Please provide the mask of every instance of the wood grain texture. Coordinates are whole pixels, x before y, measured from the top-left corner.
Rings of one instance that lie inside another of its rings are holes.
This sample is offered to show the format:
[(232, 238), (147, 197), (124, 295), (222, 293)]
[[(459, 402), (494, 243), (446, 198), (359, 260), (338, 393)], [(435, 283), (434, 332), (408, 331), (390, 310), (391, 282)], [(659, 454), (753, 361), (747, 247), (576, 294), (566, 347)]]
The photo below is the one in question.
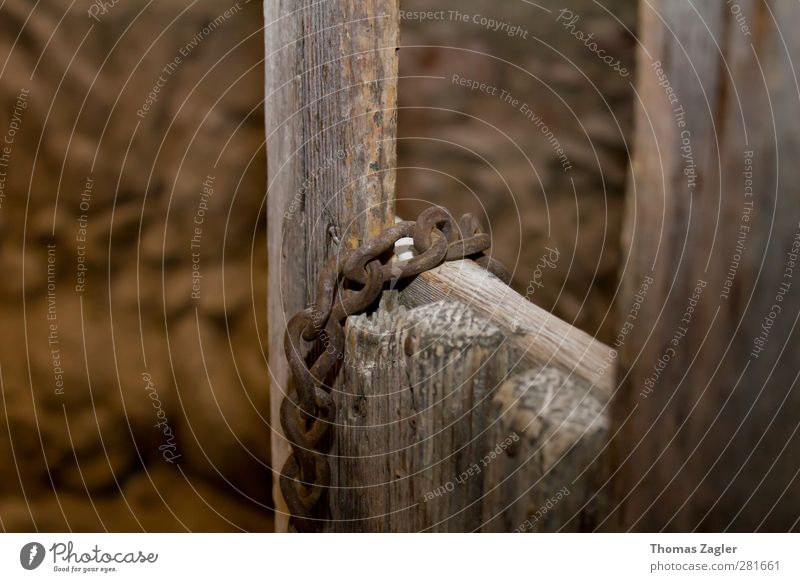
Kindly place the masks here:
[(480, 512), (460, 512), (483, 480), (473, 479), (426, 504), (426, 494), (455, 481), (454, 468), (466, 470), (472, 462), (482, 457), (488, 444), (482, 420), (490, 417), (491, 394), (505, 374), (504, 351), (498, 351), (503, 338), (496, 328), (486, 326), (460, 305), (444, 302), (409, 311), (381, 309), (376, 315), (349, 319), (346, 360), (344, 390), (337, 402), (338, 417), (332, 461), (333, 487), (330, 504), (332, 521), (327, 524), (333, 531), (466, 531), (480, 526)]
[[(282, 347), (286, 320), (313, 300), (313, 282), (325, 261), (340, 250), (356, 246), (360, 240), (373, 236), (394, 222), (395, 149), (397, 84), (398, 0), (349, 0), (311, 1), (266, 0), (265, 4), (266, 82), (266, 115), (269, 185), (268, 190), (268, 322), (273, 468), (278, 472), (288, 454), (288, 446), (279, 428), (278, 409), (287, 387), (287, 369)], [(276, 528), (284, 532), (288, 521), (275, 478)]]
[(800, 7), (796, 3), (743, 0), (736, 3), (742, 14), (732, 14), (730, 3), (719, 1), (689, 3), (658, 0), (641, 3), (641, 47), (638, 57), (638, 105), (633, 166), (624, 246), (630, 250), (622, 275), (623, 291), (619, 305), (624, 315), (636, 301), (644, 278), (653, 280), (620, 357), (621, 390), (614, 404), (614, 484), (614, 521), (624, 530), (797, 530), (800, 513), (799, 456), (795, 452), (800, 444), (797, 411), (800, 406), (796, 358), (800, 345), (796, 325), (800, 308), (800, 280), (790, 252), (799, 239), (800, 201), (796, 191), (800, 176), (800, 106), (796, 64), (800, 56), (800, 39), (794, 31), (800, 23)]
[(336, 394), (337, 420), (331, 457), (333, 481), (329, 496), (330, 516), (325, 531), (341, 532), (356, 531), (551, 531), (592, 527), (602, 498), (590, 498), (597, 480), (597, 454), (607, 439), (605, 410), (587, 381), (554, 367), (532, 369), (503, 329), (461, 301), (450, 298), (411, 308), (401, 305), (410, 301), (390, 294), (376, 313), (348, 319), (343, 391)]
[(615, 357), (611, 348), (532, 303), (470, 260), (447, 263), (416, 278), (402, 294), (402, 302), (411, 307), (445, 299), (449, 299), (466, 305), (497, 327), (524, 363), (523, 367), (540, 366), (555, 367), (590, 384), (604, 403), (613, 392), (615, 373)]

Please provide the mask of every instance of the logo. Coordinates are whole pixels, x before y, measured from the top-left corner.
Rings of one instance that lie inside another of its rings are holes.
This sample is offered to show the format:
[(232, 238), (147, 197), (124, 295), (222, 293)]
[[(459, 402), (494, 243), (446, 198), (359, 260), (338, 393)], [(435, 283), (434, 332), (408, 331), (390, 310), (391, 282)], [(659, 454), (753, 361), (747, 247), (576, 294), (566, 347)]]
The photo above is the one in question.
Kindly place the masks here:
[(23, 546), (20, 552), (20, 562), (23, 568), (27, 570), (33, 570), (40, 566), (45, 557), (45, 549), (43, 545), (37, 542), (30, 542)]

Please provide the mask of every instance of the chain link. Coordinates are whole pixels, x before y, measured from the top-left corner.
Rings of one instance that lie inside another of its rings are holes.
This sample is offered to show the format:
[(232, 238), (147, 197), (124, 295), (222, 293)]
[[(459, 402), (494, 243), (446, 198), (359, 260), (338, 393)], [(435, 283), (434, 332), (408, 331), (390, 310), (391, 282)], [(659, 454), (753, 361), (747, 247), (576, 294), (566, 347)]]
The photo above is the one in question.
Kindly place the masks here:
[[(330, 394), (335, 378), (337, 364), (343, 358), (346, 317), (364, 312), (381, 294), (385, 284), (412, 277), (452, 260), (471, 258), (507, 283), (511, 280), (509, 273), (499, 262), (484, 254), (491, 244), (489, 235), (483, 232), (479, 220), (470, 214), (464, 214), (457, 223), (443, 207), (434, 206), (423, 211), (416, 221), (399, 222), (387, 228), (379, 235), (353, 250), (330, 258), (318, 276), (314, 305), (294, 315), (287, 324), (284, 347), (291, 374), (289, 390), (281, 405), (280, 422), (292, 450), (281, 471), (280, 486), (296, 531), (317, 531), (319, 520), (314, 518), (314, 510), (330, 483), (330, 468), (322, 447), (335, 419), (335, 405)], [(398, 240), (412, 236), (417, 255), (406, 261), (383, 262)], [(303, 341), (319, 343), (320, 354), (309, 368), (303, 353)]]

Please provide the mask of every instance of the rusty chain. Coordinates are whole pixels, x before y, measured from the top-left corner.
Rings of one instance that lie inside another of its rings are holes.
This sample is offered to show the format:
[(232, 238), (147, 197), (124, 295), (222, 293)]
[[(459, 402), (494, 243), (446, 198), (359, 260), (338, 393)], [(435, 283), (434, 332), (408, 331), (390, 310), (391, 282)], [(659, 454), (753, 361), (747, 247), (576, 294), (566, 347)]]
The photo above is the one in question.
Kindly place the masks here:
[[(330, 468), (321, 446), (335, 418), (335, 406), (330, 394), (338, 361), (343, 358), (346, 316), (362, 313), (380, 296), (385, 284), (412, 277), (446, 262), (469, 257), (507, 283), (511, 277), (501, 263), (484, 254), (491, 244), (489, 235), (483, 232), (479, 221), (471, 214), (463, 215), (458, 224), (444, 208), (435, 206), (424, 210), (416, 221), (399, 222), (387, 228), (379, 235), (351, 251), (331, 257), (318, 276), (314, 305), (294, 315), (288, 322), (284, 342), (284, 348), (293, 381), (280, 409), (280, 422), (292, 451), (281, 471), (280, 488), (292, 518), (292, 524), (297, 531), (305, 532), (317, 530), (313, 511), (330, 483)], [(399, 239), (412, 236), (414, 246), (418, 254), (409, 260), (382, 262)], [(303, 355), (301, 340), (320, 343), (321, 353), (309, 368)]]

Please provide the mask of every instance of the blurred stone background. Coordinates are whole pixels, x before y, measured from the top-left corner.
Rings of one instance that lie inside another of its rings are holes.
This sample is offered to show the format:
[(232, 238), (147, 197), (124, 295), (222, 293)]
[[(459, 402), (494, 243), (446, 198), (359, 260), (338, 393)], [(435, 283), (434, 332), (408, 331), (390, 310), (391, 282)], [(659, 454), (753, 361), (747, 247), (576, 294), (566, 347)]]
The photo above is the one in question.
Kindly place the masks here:
[[(267, 369), (261, 342), (265, 321), (265, 274), (263, 86), (261, 6), (223, 0), (142, 2), (122, 1), (91, 19), (89, 2), (46, 1), (34, 6), (25, 0), (9, 0), (0, 10), (4, 51), (2, 132), (21, 87), (31, 92), (14, 145), (0, 217), (3, 264), (0, 351), (3, 393), (0, 438), (0, 519), (5, 530), (264, 530), (271, 529)], [(55, 245), (52, 304), (56, 319), (48, 320), (48, 244)], [(64, 394), (57, 393), (52, 350), (58, 347)], [(77, 292), (80, 244), (84, 246), (85, 290)], [(213, 194), (203, 202), (203, 181), (213, 175)], [(197, 248), (191, 248), (198, 215), (202, 221)], [(57, 325), (57, 346), (48, 343), (51, 322)], [(200, 275), (199, 294), (192, 298), (193, 271)], [(148, 112), (142, 109), (159, 82), (158, 92)], [(88, 205), (81, 206), (88, 179), (92, 181)], [(85, 215), (85, 243), (81, 243), (81, 215)]]
[[(415, 217), (420, 207), (412, 198), (443, 204), (455, 214), (471, 211), (491, 224), (494, 252), (514, 273), (513, 286), (522, 294), (567, 321), (610, 343), (614, 315), (609, 310), (617, 283), (620, 229), (628, 155), (626, 142), (632, 123), (636, 5), (632, 0), (599, 3), (583, 0), (557, 2), (424, 0), (405, 0), (401, 58), (398, 197), (410, 201), (399, 205), (399, 213)], [(586, 46), (586, 42), (628, 69), (627, 77), (617, 73)], [(472, 90), (453, 82), (453, 76), (483, 83), (494, 90)], [(418, 12), (443, 11), (444, 20), (413, 20)], [(551, 254), (545, 247), (559, 251), (554, 269), (541, 259)], [(568, 164), (554, 152), (555, 139), (561, 146)]]
[[(0, 163), (0, 255), (0, 529), (7, 531), (270, 531), (271, 526), (265, 298), (266, 264), (264, 198), (266, 180), (263, 115), (263, 29), (260, 2), (157, 0), (151, 3), (6, 0), (1, 6), (0, 133), (5, 134), (7, 164)], [(415, 216), (422, 201), (444, 204), (455, 212), (474, 211), (491, 223), (496, 254), (515, 271), (515, 288), (561, 317), (608, 341), (618, 262), (619, 227), (626, 170), (633, 74), (622, 78), (555, 19), (564, 6), (580, 17), (573, 28), (593, 33), (598, 45), (633, 70), (634, 1), (600, 4), (586, 0), (553, 3), (506, 2), (402, 0), (403, 11), (459, 10), (469, 22), (402, 20), (398, 205), (402, 215)], [(504, 89), (521, 101), (518, 105), (452, 83), (454, 74)], [(548, 125), (572, 166), (565, 172), (548, 137), (521, 112), (523, 102)], [(482, 16), (518, 26), (528, 37), (513, 36), (480, 24)], [(554, 268), (536, 269), (547, 245), (560, 253)]]

